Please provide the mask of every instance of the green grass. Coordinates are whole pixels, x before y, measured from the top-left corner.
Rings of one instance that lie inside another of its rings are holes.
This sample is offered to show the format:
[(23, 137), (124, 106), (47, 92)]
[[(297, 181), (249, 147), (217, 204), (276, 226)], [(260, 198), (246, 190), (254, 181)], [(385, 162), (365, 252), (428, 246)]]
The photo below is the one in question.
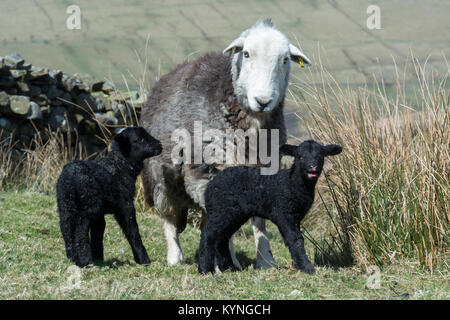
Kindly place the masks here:
[[(275, 226), (269, 223), (268, 229), (274, 256), (282, 269), (254, 270), (255, 252), (250, 224), (246, 224), (234, 237), (237, 254), (245, 269), (241, 272), (225, 272), (221, 274), (201, 276), (197, 273), (196, 253), (201, 232), (189, 225), (180, 237), (187, 264), (171, 267), (166, 267), (166, 251), (161, 219), (149, 212), (138, 212), (138, 220), (144, 244), (152, 261), (150, 266), (135, 265), (129, 246), (113, 218), (108, 216), (104, 241), (105, 247), (105, 263), (88, 269), (81, 269), (79, 286), (67, 284), (76, 276), (76, 271), (71, 275), (72, 265), (65, 256), (63, 240), (59, 231), (58, 218), (54, 196), (24, 191), (0, 192), (0, 227), (0, 299), (405, 299), (401, 295), (407, 293), (410, 299), (450, 299), (449, 269), (445, 262), (430, 272), (421, 267), (418, 262), (405, 260), (384, 267), (381, 273), (380, 289), (370, 289), (365, 286), (369, 275), (358, 267), (335, 269), (318, 266), (316, 274), (310, 276), (292, 269), (289, 255)], [(313, 216), (306, 219), (304, 226), (312, 236), (319, 237), (322, 230), (313, 228), (318, 224)], [(314, 248), (310, 241), (306, 241), (308, 255), (313, 258)], [(317, 211), (317, 205), (311, 214)]]

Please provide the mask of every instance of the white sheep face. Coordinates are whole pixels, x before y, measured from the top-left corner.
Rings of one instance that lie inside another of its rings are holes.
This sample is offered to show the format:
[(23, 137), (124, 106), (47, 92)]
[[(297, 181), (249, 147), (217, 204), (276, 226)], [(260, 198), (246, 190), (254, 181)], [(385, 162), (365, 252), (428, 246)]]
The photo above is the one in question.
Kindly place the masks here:
[(310, 60), (297, 48), (290, 43), (286, 36), (276, 29), (269, 20), (260, 21), (251, 28), (245, 31), (224, 50), (224, 53), (234, 54), (232, 66), (233, 82), (235, 93), (246, 109), (260, 114), (269, 113), (275, 108), (284, 97), (288, 83), (290, 70), (290, 63), (291, 59), (299, 63), (299, 57), (301, 57), (305, 65), (311, 65)]

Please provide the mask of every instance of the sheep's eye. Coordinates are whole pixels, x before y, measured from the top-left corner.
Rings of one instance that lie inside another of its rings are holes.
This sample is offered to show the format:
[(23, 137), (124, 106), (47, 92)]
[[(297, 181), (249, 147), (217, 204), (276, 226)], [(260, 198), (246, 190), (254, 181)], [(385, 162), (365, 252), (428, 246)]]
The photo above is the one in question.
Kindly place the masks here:
[(249, 58), (250, 55), (249, 55), (248, 51), (244, 51), (244, 56), (245, 58)]
[(288, 62), (288, 58), (286, 56), (283, 60), (283, 64), (286, 64)]

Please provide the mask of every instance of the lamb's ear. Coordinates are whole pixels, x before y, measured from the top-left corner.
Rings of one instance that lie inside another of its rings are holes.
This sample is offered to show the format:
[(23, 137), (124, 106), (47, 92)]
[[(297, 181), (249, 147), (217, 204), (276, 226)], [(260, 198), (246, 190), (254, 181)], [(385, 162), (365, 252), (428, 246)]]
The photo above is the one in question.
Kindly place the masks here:
[(227, 48), (223, 50), (223, 54), (226, 55), (232, 56), (235, 53), (242, 51), (244, 43), (245, 38), (244, 37), (240, 37), (236, 39), (227, 47)]
[(288, 144), (285, 144), (280, 147), (280, 152), (282, 155), (295, 156), (295, 152), (297, 148), (297, 146)]
[(296, 63), (300, 64), (301, 67), (305, 67), (303, 66), (305, 65), (309, 66), (313, 64), (312, 63), (308, 57), (299, 49), (293, 45), (291, 44), (289, 44), (290, 57), (292, 61), (296, 62)]
[(342, 147), (338, 145), (332, 144), (327, 145), (323, 146), (323, 149), (326, 157), (327, 156), (336, 155), (342, 152)]
[(131, 146), (127, 135), (122, 132), (125, 130), (121, 130), (120, 133), (119, 133), (114, 136), (113, 143), (113, 150), (118, 151), (120, 151), (123, 155), (127, 156), (129, 154)]

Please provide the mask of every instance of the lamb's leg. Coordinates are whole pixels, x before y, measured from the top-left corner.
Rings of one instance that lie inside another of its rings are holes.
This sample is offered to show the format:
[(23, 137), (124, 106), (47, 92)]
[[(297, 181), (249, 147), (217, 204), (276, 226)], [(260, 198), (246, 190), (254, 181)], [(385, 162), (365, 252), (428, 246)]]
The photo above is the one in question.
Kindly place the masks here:
[(233, 240), (233, 236), (232, 235), (229, 239), (228, 244), (229, 253), (232, 260), (234, 266), (237, 270), (241, 270), (242, 271), (243, 269), (241, 265), (236, 256), (234, 248)]
[[(209, 179), (198, 179), (193, 176), (188, 170), (185, 176), (185, 181), (186, 191), (191, 198), (202, 208), (205, 213), (206, 211), (205, 206), (205, 202), (204, 193), (209, 182)], [(229, 249), (234, 265), (237, 269), (242, 270), (242, 267), (236, 257), (232, 238), (230, 238), (229, 245)]]
[(269, 240), (267, 236), (266, 228), (266, 224), (264, 219), (255, 216), (252, 220), (252, 225), (257, 253), (257, 257), (256, 268), (268, 268), (272, 267), (279, 268), (271, 252)]
[(213, 273), (215, 269), (214, 265), (215, 263), (215, 249), (216, 239), (217, 235), (209, 230), (207, 223), (205, 227), (202, 231), (199, 249), (199, 262), (198, 271), (202, 274)]
[(293, 262), (293, 266), (297, 269), (310, 274), (314, 273), (314, 268), (312, 264), (307, 257), (306, 252), (304, 246), (304, 239), (302, 234), (299, 229), (295, 228), (296, 224), (290, 222), (283, 219), (279, 219), (278, 221), (274, 221), (278, 227), (286, 245), (289, 249)]
[(61, 231), (65, 244), (66, 255), (70, 260), (74, 261), (76, 255), (74, 251), (74, 218), (75, 220), (74, 214), (68, 211), (64, 212), (60, 208), (60, 227)]
[(120, 212), (114, 215), (130, 245), (132, 249), (133, 255), (136, 263), (141, 264), (150, 264), (150, 260), (141, 239), (136, 218), (135, 210), (134, 206), (128, 206), (130, 207), (120, 208)]
[[(224, 271), (230, 269), (234, 270), (237, 269), (234, 264), (234, 262), (231, 255), (231, 251), (229, 246), (230, 242), (232, 245), (232, 240), (227, 237), (221, 237), (217, 243), (216, 254), (216, 262), (218, 267), (220, 271)], [(242, 270), (242, 267), (241, 269), (238, 270)]]
[(77, 266), (82, 267), (88, 266), (89, 264), (93, 264), (93, 259), (89, 241), (89, 233), (90, 223), (88, 219), (77, 215), (75, 223), (74, 238), (73, 250), (75, 251), (75, 262)]
[(90, 243), (93, 259), (99, 261), (103, 261), (104, 258), (103, 253), (103, 239), (105, 227), (105, 221), (104, 217), (100, 217), (95, 221), (93, 221), (91, 225), (90, 236)]

